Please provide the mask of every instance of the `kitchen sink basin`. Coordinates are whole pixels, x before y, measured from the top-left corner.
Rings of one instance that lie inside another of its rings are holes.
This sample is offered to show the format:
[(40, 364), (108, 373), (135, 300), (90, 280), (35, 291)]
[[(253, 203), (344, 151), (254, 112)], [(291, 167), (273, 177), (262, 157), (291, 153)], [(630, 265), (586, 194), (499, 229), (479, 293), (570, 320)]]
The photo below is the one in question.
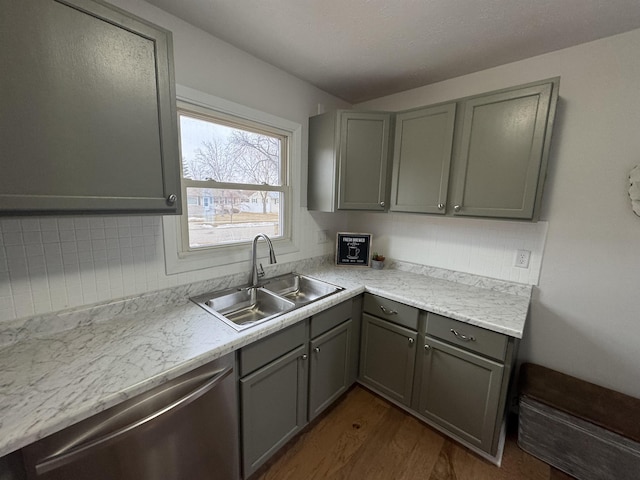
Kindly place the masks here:
[(277, 294), (295, 303), (296, 307), (302, 306), (315, 301), (342, 290), (342, 288), (323, 281), (295, 273), (291, 273), (278, 277), (276, 277), (265, 283), (264, 288)]
[(290, 273), (266, 281), (259, 287), (240, 287), (193, 297), (191, 300), (218, 318), (239, 331), (267, 321), (292, 310), (321, 299), (339, 291), (343, 288), (309, 277), (294, 273)]
[(226, 290), (211, 294), (207, 294), (192, 298), (193, 301), (231, 326), (239, 330), (264, 322), (279, 315), (295, 308), (295, 303), (259, 287), (245, 287)]

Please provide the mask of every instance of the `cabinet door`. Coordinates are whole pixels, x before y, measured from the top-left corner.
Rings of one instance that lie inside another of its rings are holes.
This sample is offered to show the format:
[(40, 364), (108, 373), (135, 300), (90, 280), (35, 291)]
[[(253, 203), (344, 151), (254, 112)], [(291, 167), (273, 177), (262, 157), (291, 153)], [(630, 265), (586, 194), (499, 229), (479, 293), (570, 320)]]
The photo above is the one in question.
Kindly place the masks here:
[(393, 162), (393, 174), (390, 210), (397, 211), (445, 214), (455, 118), (456, 103), (452, 103), (403, 113), (397, 115)]
[(307, 411), (307, 346), (303, 345), (240, 380), (242, 437), (243, 451), (243, 467), (244, 479), (249, 476), (283, 445), (306, 425)]
[(422, 359), (422, 372), (418, 406), (419, 413), (461, 438), (491, 454), (495, 454), (493, 441), (499, 419), (498, 410), (504, 365), (449, 345), (426, 336)]
[(458, 162), (454, 214), (459, 215), (534, 219), (534, 209), (541, 196), (557, 94), (557, 83), (547, 83), (473, 98), (462, 103), (463, 121), (457, 157)]
[(360, 378), (362, 382), (392, 399), (406, 405), (410, 405), (415, 361), (415, 347), (417, 339), (417, 332), (374, 317), (365, 313), (362, 317), (362, 332)]
[(113, 7), (90, 0), (2, 0), (0, 22), (0, 65), (9, 66), (10, 74), (0, 75), (0, 149), (5, 160), (0, 178), (0, 213), (147, 212), (180, 214), (179, 164), (172, 57), (171, 33)]
[(311, 341), (310, 346), (309, 403), (309, 420), (313, 419), (350, 387), (349, 378), (349, 372), (351, 352), (352, 320), (349, 320)]
[(339, 154), (339, 194), (338, 209), (384, 210), (387, 183), (388, 145), (390, 114), (377, 113), (341, 112), (340, 123)]

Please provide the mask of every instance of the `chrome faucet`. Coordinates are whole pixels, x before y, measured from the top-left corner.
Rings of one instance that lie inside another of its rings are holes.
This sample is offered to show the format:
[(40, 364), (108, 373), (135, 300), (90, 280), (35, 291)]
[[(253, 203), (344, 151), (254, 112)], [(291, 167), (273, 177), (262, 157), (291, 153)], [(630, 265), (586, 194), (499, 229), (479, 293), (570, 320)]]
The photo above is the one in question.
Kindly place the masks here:
[(250, 280), (252, 288), (258, 285), (258, 279), (266, 274), (265, 273), (263, 268), (261, 263), (260, 265), (260, 271), (258, 271), (257, 262), (257, 244), (260, 237), (264, 239), (268, 245), (270, 258), (270, 264), (277, 263), (275, 254), (272, 243), (269, 237), (265, 234), (262, 233), (255, 236), (253, 240), (252, 247), (252, 257), (251, 276)]

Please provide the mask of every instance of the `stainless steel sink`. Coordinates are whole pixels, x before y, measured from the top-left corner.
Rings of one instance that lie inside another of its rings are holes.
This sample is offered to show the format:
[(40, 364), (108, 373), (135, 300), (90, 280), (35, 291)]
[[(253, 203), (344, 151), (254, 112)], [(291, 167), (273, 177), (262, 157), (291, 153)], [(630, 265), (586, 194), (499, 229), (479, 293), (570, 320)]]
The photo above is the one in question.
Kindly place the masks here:
[(265, 283), (264, 288), (273, 292), (295, 303), (297, 307), (305, 305), (325, 297), (343, 289), (332, 284), (299, 274), (293, 273), (276, 277)]
[(291, 273), (265, 281), (262, 286), (254, 287), (240, 287), (193, 297), (191, 300), (218, 318), (239, 331), (270, 320), (282, 314), (313, 302), (342, 290), (344, 288), (309, 277), (295, 273)]
[(259, 287), (243, 287), (199, 296), (191, 299), (196, 303), (237, 330), (241, 330), (263, 322), (294, 309), (295, 303)]

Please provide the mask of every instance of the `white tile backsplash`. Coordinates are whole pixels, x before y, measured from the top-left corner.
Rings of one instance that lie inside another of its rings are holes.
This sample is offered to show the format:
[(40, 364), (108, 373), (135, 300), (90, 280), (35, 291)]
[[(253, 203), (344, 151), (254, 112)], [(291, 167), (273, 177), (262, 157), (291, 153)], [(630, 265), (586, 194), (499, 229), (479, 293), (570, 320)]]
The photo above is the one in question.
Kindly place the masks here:
[[(450, 218), (437, 218), (433, 216), (397, 213), (372, 213), (360, 212), (349, 215), (349, 231), (373, 233), (373, 249), (393, 259), (526, 284), (534, 285), (538, 284), (548, 222), (518, 222), (480, 219)], [(518, 249), (531, 250), (530, 268), (523, 269), (514, 266), (515, 254)]]
[[(164, 272), (164, 262), (162, 246), (161, 216), (143, 217), (59, 217), (7, 219), (0, 220), (0, 322), (31, 315), (44, 313), (146, 292), (158, 288), (170, 286), (174, 283)], [(140, 246), (136, 256), (134, 245)]]

